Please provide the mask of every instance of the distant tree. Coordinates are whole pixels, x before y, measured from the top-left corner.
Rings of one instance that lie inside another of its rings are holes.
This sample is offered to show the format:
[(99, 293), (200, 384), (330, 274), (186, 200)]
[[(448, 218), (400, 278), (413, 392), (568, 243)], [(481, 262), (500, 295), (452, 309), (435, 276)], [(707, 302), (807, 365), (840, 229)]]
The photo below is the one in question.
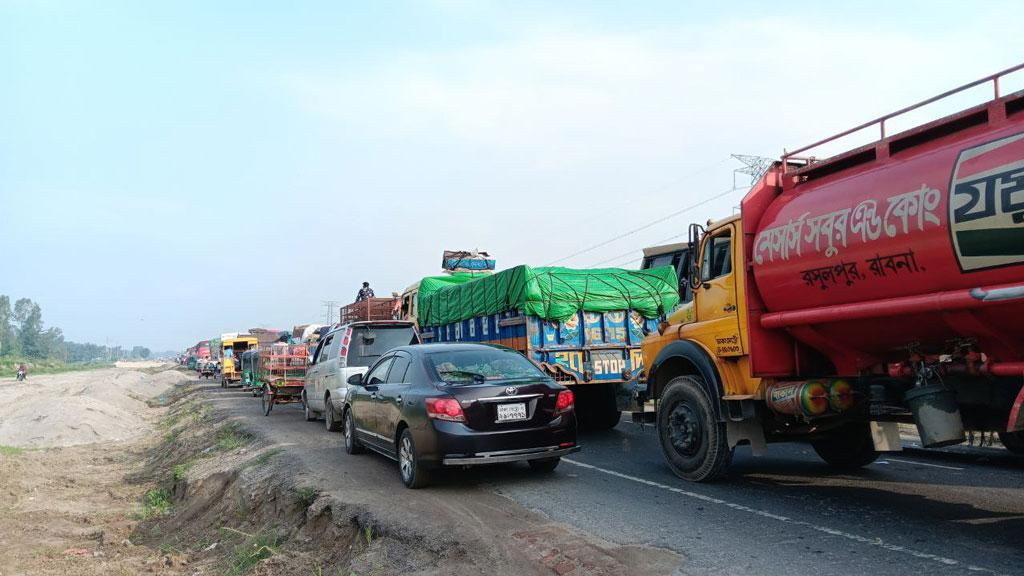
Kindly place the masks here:
[(130, 357), (134, 359), (147, 359), (150, 357), (151, 353), (150, 349), (142, 346), (134, 346), (131, 351)]
[(14, 309), (14, 320), (17, 325), (18, 339), (23, 353), (30, 358), (45, 358), (48, 354), (43, 340), (42, 319), (41, 310), (38, 304), (27, 298), (23, 298), (16, 301)]
[(15, 356), (20, 350), (20, 346), (12, 322), (12, 312), (10, 298), (6, 295), (0, 295), (0, 356)]

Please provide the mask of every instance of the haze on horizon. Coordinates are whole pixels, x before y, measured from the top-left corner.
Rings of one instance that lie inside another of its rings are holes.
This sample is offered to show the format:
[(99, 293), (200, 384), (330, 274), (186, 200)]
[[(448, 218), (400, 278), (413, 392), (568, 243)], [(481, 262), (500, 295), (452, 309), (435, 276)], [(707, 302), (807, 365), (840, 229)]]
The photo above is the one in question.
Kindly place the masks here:
[[(286, 7), (238, 2), (32, 2), (0, 1), (0, 224), (6, 244), (0, 294), (38, 301), (47, 325), (61, 327), (68, 340), (177, 350), (224, 332), (321, 321), (323, 300), (351, 301), (365, 279), (383, 296), (436, 272), (443, 249), (487, 249), (503, 268), (518, 264), (636, 267), (642, 248), (685, 233), (687, 223), (731, 214), (743, 190), (576, 257), (560, 259), (732, 188), (735, 153), (773, 156), (1022, 61), (1024, 36), (1007, 32), (1004, 15), (1020, 12), (1017, 3), (869, 2), (839, 7), (820, 3), (707, 3), (650, 2), (624, 9), (617, 3), (482, 2), (451, 0), (374, 3), (298, 2)], [(916, 116), (925, 121), (989, 96), (976, 91)], [(1024, 87), (1024, 78), (1014, 78), (1004, 92)]]

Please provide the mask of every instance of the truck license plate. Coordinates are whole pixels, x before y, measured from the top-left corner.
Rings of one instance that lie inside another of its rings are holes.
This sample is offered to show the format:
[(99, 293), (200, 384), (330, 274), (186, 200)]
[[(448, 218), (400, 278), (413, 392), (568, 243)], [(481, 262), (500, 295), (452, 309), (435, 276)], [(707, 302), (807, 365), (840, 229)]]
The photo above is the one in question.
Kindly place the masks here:
[(497, 404), (497, 422), (503, 422), (521, 420), (527, 420), (527, 415), (525, 403), (510, 403), (506, 404)]

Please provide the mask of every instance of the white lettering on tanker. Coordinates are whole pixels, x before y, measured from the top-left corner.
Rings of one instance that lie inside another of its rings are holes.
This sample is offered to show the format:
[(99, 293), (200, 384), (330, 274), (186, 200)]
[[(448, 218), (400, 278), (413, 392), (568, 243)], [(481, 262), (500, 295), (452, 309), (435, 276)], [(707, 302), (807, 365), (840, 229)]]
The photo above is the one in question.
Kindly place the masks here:
[(754, 261), (759, 264), (777, 259), (788, 260), (792, 254), (802, 255), (804, 250), (824, 251), (825, 257), (832, 257), (838, 254), (840, 248), (848, 247), (848, 235), (859, 236), (862, 243), (874, 241), (884, 236), (891, 238), (916, 231), (924, 231), (929, 224), (939, 226), (941, 222), (935, 211), (940, 203), (941, 193), (936, 189), (923, 184), (919, 189), (888, 198), (884, 215), (879, 217), (877, 200), (871, 199), (862, 201), (853, 208), (848, 208), (812, 217), (809, 213), (805, 213), (795, 220), (790, 220), (785, 224), (762, 230), (755, 241)]

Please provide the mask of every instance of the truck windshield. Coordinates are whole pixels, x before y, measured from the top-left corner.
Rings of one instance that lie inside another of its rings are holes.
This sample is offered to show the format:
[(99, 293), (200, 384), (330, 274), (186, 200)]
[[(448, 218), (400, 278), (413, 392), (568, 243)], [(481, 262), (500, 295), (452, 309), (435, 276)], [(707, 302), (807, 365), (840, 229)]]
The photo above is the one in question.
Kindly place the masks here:
[(516, 351), (493, 348), (462, 350), (438, 352), (427, 355), (428, 363), (435, 372), (438, 379), (450, 384), (465, 384), (474, 382), (545, 377), (543, 373), (531, 362)]
[(417, 343), (415, 331), (412, 326), (364, 326), (353, 327), (346, 360), (346, 366), (369, 366), (385, 353), (393, 348)]

